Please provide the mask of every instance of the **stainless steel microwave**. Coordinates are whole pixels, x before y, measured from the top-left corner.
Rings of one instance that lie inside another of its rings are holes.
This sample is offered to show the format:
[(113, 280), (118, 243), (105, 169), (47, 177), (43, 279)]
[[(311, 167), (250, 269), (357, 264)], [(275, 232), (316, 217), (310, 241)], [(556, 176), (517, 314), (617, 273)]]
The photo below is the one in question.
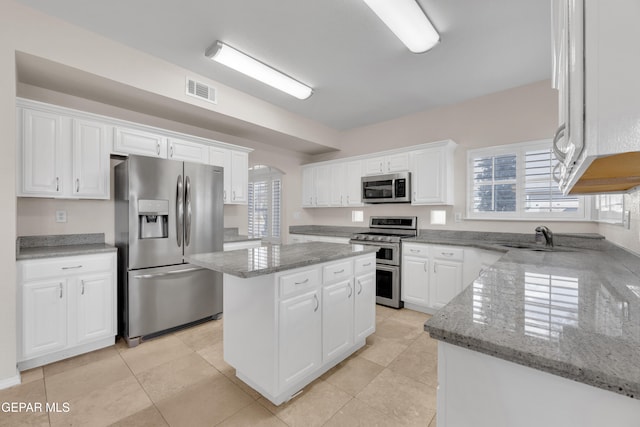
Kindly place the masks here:
[(362, 200), (365, 203), (407, 203), (411, 201), (411, 185), (410, 172), (401, 172), (401, 173), (367, 176), (361, 178)]

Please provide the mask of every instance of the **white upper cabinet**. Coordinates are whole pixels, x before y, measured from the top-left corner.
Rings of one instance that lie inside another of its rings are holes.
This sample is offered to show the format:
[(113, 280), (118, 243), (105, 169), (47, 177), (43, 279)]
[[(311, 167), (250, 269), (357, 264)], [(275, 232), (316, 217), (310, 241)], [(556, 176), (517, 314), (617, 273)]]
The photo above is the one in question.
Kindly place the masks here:
[(409, 154), (405, 152), (406, 153), (400, 153), (366, 159), (364, 169), (365, 175), (371, 175), (400, 172), (409, 170)]
[(453, 155), (456, 144), (451, 141), (447, 141), (430, 148), (416, 151), (411, 153), (412, 189), (412, 205), (453, 205), (454, 201), (454, 174)]
[(198, 163), (209, 164), (210, 147), (206, 145), (175, 138), (168, 138), (168, 159)]
[(72, 192), (75, 197), (109, 199), (110, 172), (109, 149), (107, 142), (107, 130), (105, 124), (79, 119), (73, 119), (72, 158)]
[(62, 119), (59, 115), (30, 109), (18, 109), (18, 118), (23, 121), (18, 126), (21, 136), (21, 141), (19, 149), (21, 159), (18, 183), (18, 196), (38, 196), (49, 197), (62, 195), (64, 190), (63, 161), (64, 151), (62, 139)]
[(150, 132), (143, 130), (119, 126), (114, 129), (114, 151), (118, 153), (139, 155), (163, 158), (167, 158), (167, 138), (163, 135)]
[(640, 36), (640, 28), (637, 24), (638, 4), (637, 0), (621, 0), (612, 4), (599, 0), (553, 0), (552, 38), (553, 42), (553, 85), (559, 92), (559, 126), (554, 139), (556, 156), (560, 162), (555, 174), (560, 183), (560, 187), (565, 193), (580, 194), (629, 191), (640, 184), (640, 128), (637, 124), (640, 120), (640, 78), (640, 56), (635, 54)]
[(106, 126), (98, 122), (73, 118), (59, 114), (44, 107), (40, 109), (18, 107), (18, 146), (19, 158), (17, 195), (24, 197), (72, 198), (109, 199), (110, 168), (109, 163), (108, 132)]
[(452, 205), (454, 197), (454, 152), (457, 144), (450, 140), (424, 144), (384, 153), (385, 155), (361, 156), (306, 165), (302, 167), (302, 207), (350, 207), (363, 205), (361, 195), (362, 189), (361, 178), (365, 176), (410, 171), (412, 175), (412, 205)]
[(229, 203), (234, 204), (247, 204), (248, 200), (248, 152), (232, 151), (231, 154), (231, 169), (230, 173), (231, 177), (230, 182), (231, 197)]

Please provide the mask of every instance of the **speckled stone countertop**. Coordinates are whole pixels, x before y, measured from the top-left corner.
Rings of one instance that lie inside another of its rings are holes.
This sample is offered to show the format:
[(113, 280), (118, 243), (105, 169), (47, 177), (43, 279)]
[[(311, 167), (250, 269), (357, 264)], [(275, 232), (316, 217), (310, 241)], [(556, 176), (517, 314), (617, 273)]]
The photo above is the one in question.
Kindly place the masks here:
[(104, 233), (94, 233), (92, 234), (56, 235), (42, 236), (24, 236), (18, 237), (16, 244), (16, 260), (21, 260), (82, 255), (117, 251), (116, 247), (104, 243)]
[(301, 225), (297, 226), (289, 226), (289, 234), (296, 234), (317, 235), (337, 237), (345, 237), (349, 238), (352, 234), (369, 230), (368, 227), (338, 226), (312, 225)]
[(303, 243), (282, 245), (264, 245), (260, 247), (244, 249), (226, 252), (217, 252), (197, 254), (184, 257), (188, 262), (202, 267), (243, 278), (259, 276), (306, 266), (375, 252), (377, 248), (361, 245), (354, 245), (318, 242)]
[(261, 240), (261, 238), (257, 238), (251, 237), (244, 235), (239, 234), (238, 228), (224, 228), (224, 243), (240, 242), (245, 241)]
[(550, 252), (539, 252), (528, 249), (511, 249), (461, 293), (425, 323), (425, 329), (433, 338), (594, 386), (635, 398), (640, 398), (640, 259), (632, 254), (602, 240), (596, 238), (584, 245), (601, 246), (596, 249), (572, 248)]

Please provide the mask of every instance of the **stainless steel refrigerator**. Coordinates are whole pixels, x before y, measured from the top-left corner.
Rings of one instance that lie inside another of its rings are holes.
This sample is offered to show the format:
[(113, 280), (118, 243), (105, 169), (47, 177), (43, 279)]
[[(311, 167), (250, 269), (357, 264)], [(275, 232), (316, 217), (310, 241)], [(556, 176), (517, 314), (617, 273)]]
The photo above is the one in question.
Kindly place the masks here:
[(220, 317), (222, 312), (222, 274), (183, 262), (185, 255), (223, 250), (223, 169), (219, 167), (132, 155), (115, 167), (115, 239), (119, 252), (119, 333), (126, 339), (129, 346), (135, 346), (142, 340), (201, 320)]

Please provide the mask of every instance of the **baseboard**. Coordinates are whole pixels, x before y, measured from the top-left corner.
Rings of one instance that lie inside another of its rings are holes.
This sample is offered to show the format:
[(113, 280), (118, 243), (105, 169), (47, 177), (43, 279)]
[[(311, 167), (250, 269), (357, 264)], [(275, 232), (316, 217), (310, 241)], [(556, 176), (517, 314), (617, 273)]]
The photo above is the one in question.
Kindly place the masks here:
[(4, 379), (0, 379), (0, 390), (8, 388), (21, 384), (21, 379), (20, 374), (18, 370), (16, 370), (16, 374), (15, 376)]

